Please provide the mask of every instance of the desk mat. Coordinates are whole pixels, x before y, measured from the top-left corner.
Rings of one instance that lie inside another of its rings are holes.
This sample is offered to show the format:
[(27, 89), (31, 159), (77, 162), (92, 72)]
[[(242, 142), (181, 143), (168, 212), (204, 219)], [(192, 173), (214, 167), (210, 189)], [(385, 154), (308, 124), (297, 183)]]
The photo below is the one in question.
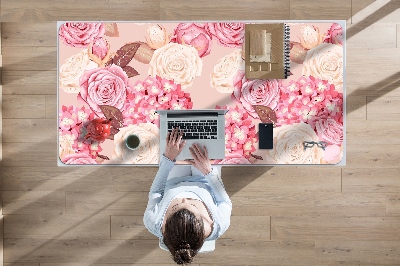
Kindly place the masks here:
[[(227, 108), (225, 130), (226, 156), (225, 160), (213, 160), (214, 164), (265, 165), (338, 164), (344, 157), (344, 112), (343, 91), (345, 30), (344, 23), (339, 21), (293, 22), (287, 21), (290, 28), (290, 75), (287, 79), (247, 80), (244, 75), (244, 22), (190, 23), (155, 22), (151, 23), (111, 22), (77, 22), (59, 23), (58, 34), (58, 100), (59, 164), (124, 164), (157, 165), (159, 161), (159, 121), (155, 109), (204, 109)], [(263, 106), (275, 113), (276, 121), (273, 136), (274, 150), (258, 150), (258, 124), (265, 119), (260, 118)], [(124, 144), (125, 137), (132, 133), (140, 136), (141, 143), (138, 149), (131, 151)], [(98, 134), (98, 126), (106, 128), (109, 117), (114, 117), (109, 134), (104, 140)], [(304, 140), (316, 144), (305, 147)], [(318, 145), (323, 141), (327, 146)]]

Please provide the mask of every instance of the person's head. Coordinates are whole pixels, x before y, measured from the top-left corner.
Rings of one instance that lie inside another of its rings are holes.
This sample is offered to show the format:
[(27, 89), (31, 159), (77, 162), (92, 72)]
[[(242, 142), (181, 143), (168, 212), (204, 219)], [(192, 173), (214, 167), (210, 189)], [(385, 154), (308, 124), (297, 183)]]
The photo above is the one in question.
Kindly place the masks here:
[(197, 254), (204, 242), (206, 237), (205, 235), (203, 219), (192, 212), (185, 208), (182, 208), (173, 213), (167, 218), (163, 234), (164, 242), (170, 251), (174, 261), (178, 264), (182, 264), (191, 263), (193, 259)]

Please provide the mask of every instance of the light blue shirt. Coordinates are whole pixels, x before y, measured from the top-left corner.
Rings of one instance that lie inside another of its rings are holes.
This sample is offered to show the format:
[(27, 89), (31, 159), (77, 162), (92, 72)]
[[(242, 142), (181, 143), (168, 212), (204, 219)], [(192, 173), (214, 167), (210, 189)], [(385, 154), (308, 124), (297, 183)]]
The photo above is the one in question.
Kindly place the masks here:
[(185, 177), (177, 177), (166, 180), (175, 163), (162, 155), (160, 162), (159, 169), (150, 189), (148, 204), (143, 218), (144, 224), (149, 231), (160, 239), (163, 238), (162, 233), (162, 224), (167, 209), (171, 201), (179, 194), (183, 192), (190, 192), (194, 193), (202, 200), (209, 210), (212, 216), (213, 222), (213, 228), (211, 233), (206, 240), (214, 240), (220, 237), (228, 228), (230, 224), (230, 219), (232, 208), (231, 200), (226, 192), (217, 168), (213, 167), (211, 172), (206, 175), (197, 175)]

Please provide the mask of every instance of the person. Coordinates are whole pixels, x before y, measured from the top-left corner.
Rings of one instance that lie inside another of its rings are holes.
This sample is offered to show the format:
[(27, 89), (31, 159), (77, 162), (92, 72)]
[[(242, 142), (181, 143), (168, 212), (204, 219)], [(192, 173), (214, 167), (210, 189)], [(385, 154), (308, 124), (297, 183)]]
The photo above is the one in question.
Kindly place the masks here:
[(149, 231), (163, 241), (171, 253), (173, 260), (178, 264), (191, 263), (205, 241), (216, 240), (229, 228), (232, 208), (231, 200), (226, 192), (220, 176), (220, 168), (211, 165), (206, 148), (193, 143), (189, 149), (193, 158), (192, 160), (186, 160), (189, 165), (174, 165), (175, 159), (182, 150), (187, 141), (182, 140), (183, 132), (176, 128), (167, 134), (167, 144), (164, 152), (160, 160), (159, 168), (150, 189), (149, 199), (143, 220), (146, 227)]

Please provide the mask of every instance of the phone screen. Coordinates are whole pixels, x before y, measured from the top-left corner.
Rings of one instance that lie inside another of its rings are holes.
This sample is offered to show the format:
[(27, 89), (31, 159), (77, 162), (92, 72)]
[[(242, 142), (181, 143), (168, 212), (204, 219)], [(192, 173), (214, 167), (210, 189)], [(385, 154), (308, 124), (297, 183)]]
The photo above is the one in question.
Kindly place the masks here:
[(259, 123), (259, 130), (258, 134), (259, 138), (259, 149), (273, 149), (273, 124), (271, 123)]

